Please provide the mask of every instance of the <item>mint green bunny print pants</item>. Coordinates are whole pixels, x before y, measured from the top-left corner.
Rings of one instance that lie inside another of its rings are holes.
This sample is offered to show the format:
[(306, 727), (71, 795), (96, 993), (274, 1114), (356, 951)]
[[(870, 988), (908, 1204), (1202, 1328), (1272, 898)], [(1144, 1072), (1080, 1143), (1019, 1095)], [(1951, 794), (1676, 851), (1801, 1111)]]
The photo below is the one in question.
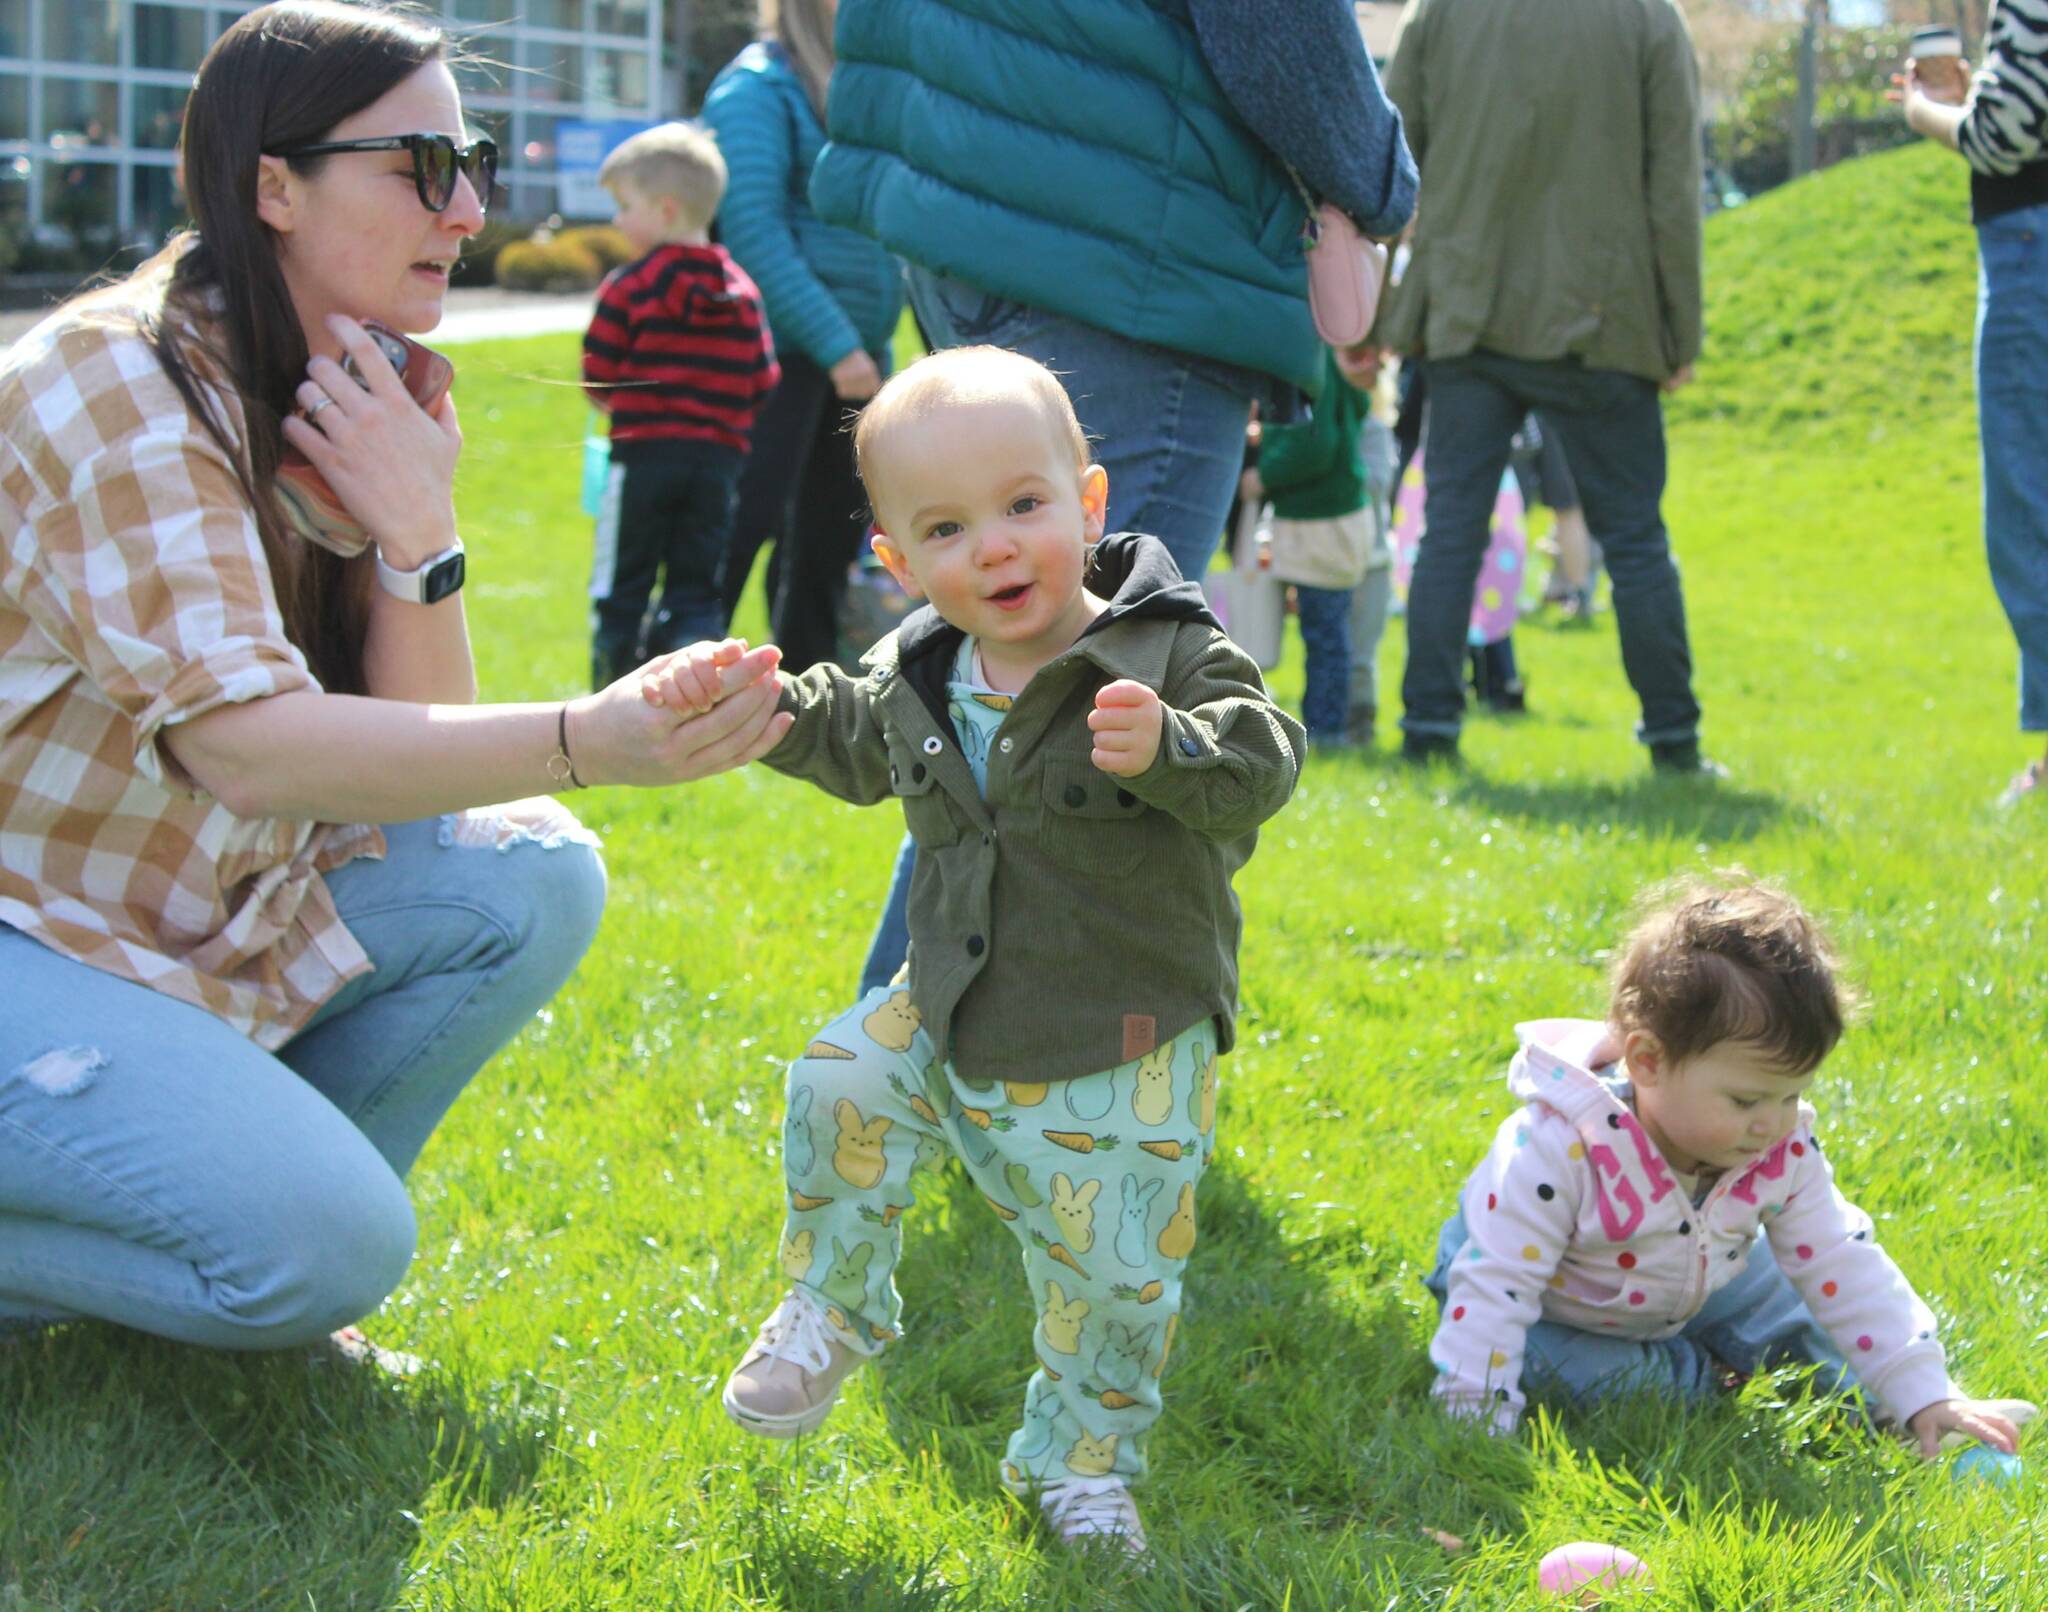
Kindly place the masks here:
[(790, 1207), (782, 1241), (782, 1262), (789, 1277), (809, 1290), (848, 1344), (874, 1354), (901, 1334), (901, 1305), (893, 1279), (918, 1177), (955, 1156), (1019, 1243), (1037, 1317), (1034, 1339), (1038, 1368), (1026, 1390), (1023, 1424), (1008, 1443), (1004, 1479), (1020, 1492), (1078, 1477), (1144, 1477), (1147, 1437), (1160, 1412), (1159, 1381), (1175, 1336), (1185, 1263), (1196, 1241), (1195, 1190), (1212, 1150), (1217, 1081), (1214, 1026), (1205, 1021), (1130, 1063), (1071, 1081), (1032, 1085), (975, 1081), (936, 1059), (906, 991), (885, 985), (828, 1025), (790, 1067), (784, 1155)]

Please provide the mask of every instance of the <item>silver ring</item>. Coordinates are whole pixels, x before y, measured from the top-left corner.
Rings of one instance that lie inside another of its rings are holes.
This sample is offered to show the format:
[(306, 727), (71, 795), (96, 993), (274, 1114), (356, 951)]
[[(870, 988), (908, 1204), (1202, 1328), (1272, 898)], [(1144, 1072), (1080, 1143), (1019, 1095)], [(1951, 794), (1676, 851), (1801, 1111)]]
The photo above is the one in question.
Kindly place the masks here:
[(335, 400), (330, 396), (324, 395), (306, 411), (304, 417), (310, 423), (321, 409), (333, 405)]

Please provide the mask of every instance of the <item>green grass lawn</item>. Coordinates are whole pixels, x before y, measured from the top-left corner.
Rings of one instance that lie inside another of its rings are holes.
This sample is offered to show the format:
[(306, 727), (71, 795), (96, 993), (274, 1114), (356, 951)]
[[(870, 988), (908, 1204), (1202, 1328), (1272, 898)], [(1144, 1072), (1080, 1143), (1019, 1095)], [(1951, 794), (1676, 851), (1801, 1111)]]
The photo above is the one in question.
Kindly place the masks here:
[[(996, 1462), (1030, 1368), (1030, 1309), (1006, 1231), (958, 1176), (916, 1211), (901, 1274), (910, 1336), (856, 1381), (825, 1432), (795, 1448), (746, 1439), (724, 1419), (716, 1389), (778, 1291), (780, 1065), (849, 998), (901, 827), (887, 810), (857, 811), (758, 770), (667, 793), (592, 792), (576, 805), (606, 837), (613, 892), (603, 933), (568, 991), (475, 1083), (414, 1172), (423, 1244), (408, 1282), (367, 1326), (434, 1363), (409, 1384), (286, 1357), (222, 1357), (86, 1326), (0, 1349), (0, 1612), (134, 1608), (1150, 1608), (1490, 1608), (1534, 1605), (1536, 1557), (1575, 1537), (1621, 1542), (1651, 1563), (1661, 1587), (1638, 1604), (1679, 1608), (2038, 1607), (2048, 1602), (2043, 1488), (1963, 1486), (1777, 1382), (1692, 1415), (1649, 1407), (1537, 1421), (1508, 1441), (1447, 1424), (1426, 1402), (1434, 1308), (1421, 1287), (1440, 1220), (1508, 1104), (1501, 1078), (1519, 1018), (1601, 1011), (1603, 969), (1641, 886), (1730, 862), (1782, 880), (1830, 919), (1870, 1005), (1813, 1090), (1839, 1174), (1944, 1322), (1955, 1370), (1981, 1394), (2040, 1393), (2048, 1313), (2048, 1104), (2040, 1074), (2047, 821), (1990, 804), (2027, 752), (2014, 732), (2014, 649), (1983, 573), (1968, 346), (1975, 272), (1961, 164), (1927, 149), (1838, 168), (1710, 223), (1709, 357), (1672, 413), (1671, 525), (1683, 560), (1708, 746), (1735, 774), (1713, 790), (1651, 780), (1635, 747), (1610, 617), (1589, 633), (1528, 626), (1519, 640), (1534, 715), (1470, 725), (1464, 775), (1414, 775), (1385, 758), (1315, 759), (1245, 875), (1244, 1041), (1226, 1067), (1219, 1135), (1145, 1507), (1157, 1564), (1143, 1579), (1063, 1557), (997, 1489)], [(473, 554), (470, 610), (487, 698), (553, 698), (579, 691), (586, 664), (573, 336), (461, 350), (465, 530)], [(1381, 656), (1391, 695), (1403, 655), (1397, 623)], [(1422, 1529), (1470, 1541), (1450, 1557)], [(1297, 660), (1275, 682), (1298, 699)]]

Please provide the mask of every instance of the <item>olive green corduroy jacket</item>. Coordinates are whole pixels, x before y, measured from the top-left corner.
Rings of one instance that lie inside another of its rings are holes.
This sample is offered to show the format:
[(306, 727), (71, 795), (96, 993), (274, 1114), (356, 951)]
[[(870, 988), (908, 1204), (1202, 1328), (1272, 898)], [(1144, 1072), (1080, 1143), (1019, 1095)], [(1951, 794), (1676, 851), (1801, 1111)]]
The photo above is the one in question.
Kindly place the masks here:
[[(984, 798), (946, 713), (946, 684), (963, 635), (925, 607), (866, 655), (860, 678), (822, 664), (789, 681), (783, 700), (797, 721), (765, 763), (859, 805), (897, 796), (919, 849), (909, 904), (911, 998), (938, 1052), (972, 1079), (1049, 1083), (1113, 1068), (1213, 1016), (1222, 1052), (1233, 1044), (1241, 913), (1230, 880), (1255, 849), (1258, 827), (1290, 798), (1298, 774), (1304, 730), (1270, 700), (1254, 662), (1226, 637), (1155, 539), (1120, 533), (1099, 543), (1090, 585), (1111, 604), (1074, 646), (1039, 671), (1016, 697), (990, 749)], [(1087, 720), (1098, 687), (1128, 677), (1158, 690), (1166, 709), (1161, 753), (1144, 774), (1121, 779), (1094, 768)]]

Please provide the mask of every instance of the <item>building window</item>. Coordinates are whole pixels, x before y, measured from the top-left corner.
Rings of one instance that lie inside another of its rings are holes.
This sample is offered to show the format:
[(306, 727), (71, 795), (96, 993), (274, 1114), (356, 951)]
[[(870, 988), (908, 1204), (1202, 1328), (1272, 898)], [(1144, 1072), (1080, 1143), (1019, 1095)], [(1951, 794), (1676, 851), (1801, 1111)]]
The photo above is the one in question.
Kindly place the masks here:
[(46, 60), (111, 65), (119, 60), (119, 13), (117, 0), (42, 0), (43, 37), (41, 54)]
[(521, 65), (528, 70), (523, 76), (526, 100), (542, 102), (574, 102), (583, 98), (581, 46), (534, 39), (522, 42)]
[(28, 25), (28, 0), (0, 0), (0, 57), (26, 58), (29, 50)]
[(529, 0), (522, 20), (529, 26), (576, 31), (584, 28), (583, 0)]
[(613, 49), (597, 49), (592, 52), (592, 67), (588, 92), (590, 101), (608, 109), (644, 109), (648, 104), (648, 59), (645, 52)]
[(117, 143), (119, 91), (115, 84), (88, 80), (45, 78), (43, 84), (42, 137), (53, 145), (63, 147), (112, 145)]
[(133, 125), (132, 144), (141, 149), (173, 150), (178, 143), (188, 91), (184, 87), (142, 84), (133, 89)]
[(166, 166), (137, 166), (131, 170), (131, 199), (135, 234), (156, 243), (190, 222), (188, 210), (174, 183), (174, 170)]
[(552, 168), (556, 159), (556, 131), (561, 119), (554, 116), (529, 113), (523, 118), (524, 142), (519, 154), (521, 167), (543, 169)]
[(134, 8), (134, 64), (143, 68), (190, 73), (197, 69), (208, 45), (208, 34), (203, 11), (152, 4), (137, 4)]
[(21, 75), (0, 75), (0, 140), (26, 140), (28, 136), (28, 124), (27, 79)]
[(109, 244), (116, 224), (117, 167), (110, 163), (49, 159), (42, 163), (42, 222), (68, 230), (80, 244)]
[(30, 160), (23, 155), (9, 159), (0, 159), (0, 230), (18, 234), (21, 230), (27, 215)]
[(596, 32), (644, 37), (647, 31), (649, 9), (648, 0), (591, 0), (591, 26)]
[(507, 92), (507, 81), (510, 71), (505, 62), (493, 56), (482, 56), (477, 58), (453, 60), (451, 66), (459, 88), (465, 99), (475, 96), (504, 96)]
[(512, 147), (512, 120), (509, 111), (465, 108), (465, 121), (474, 135), (491, 139), (499, 149), (501, 166), (509, 166), (517, 159)]

